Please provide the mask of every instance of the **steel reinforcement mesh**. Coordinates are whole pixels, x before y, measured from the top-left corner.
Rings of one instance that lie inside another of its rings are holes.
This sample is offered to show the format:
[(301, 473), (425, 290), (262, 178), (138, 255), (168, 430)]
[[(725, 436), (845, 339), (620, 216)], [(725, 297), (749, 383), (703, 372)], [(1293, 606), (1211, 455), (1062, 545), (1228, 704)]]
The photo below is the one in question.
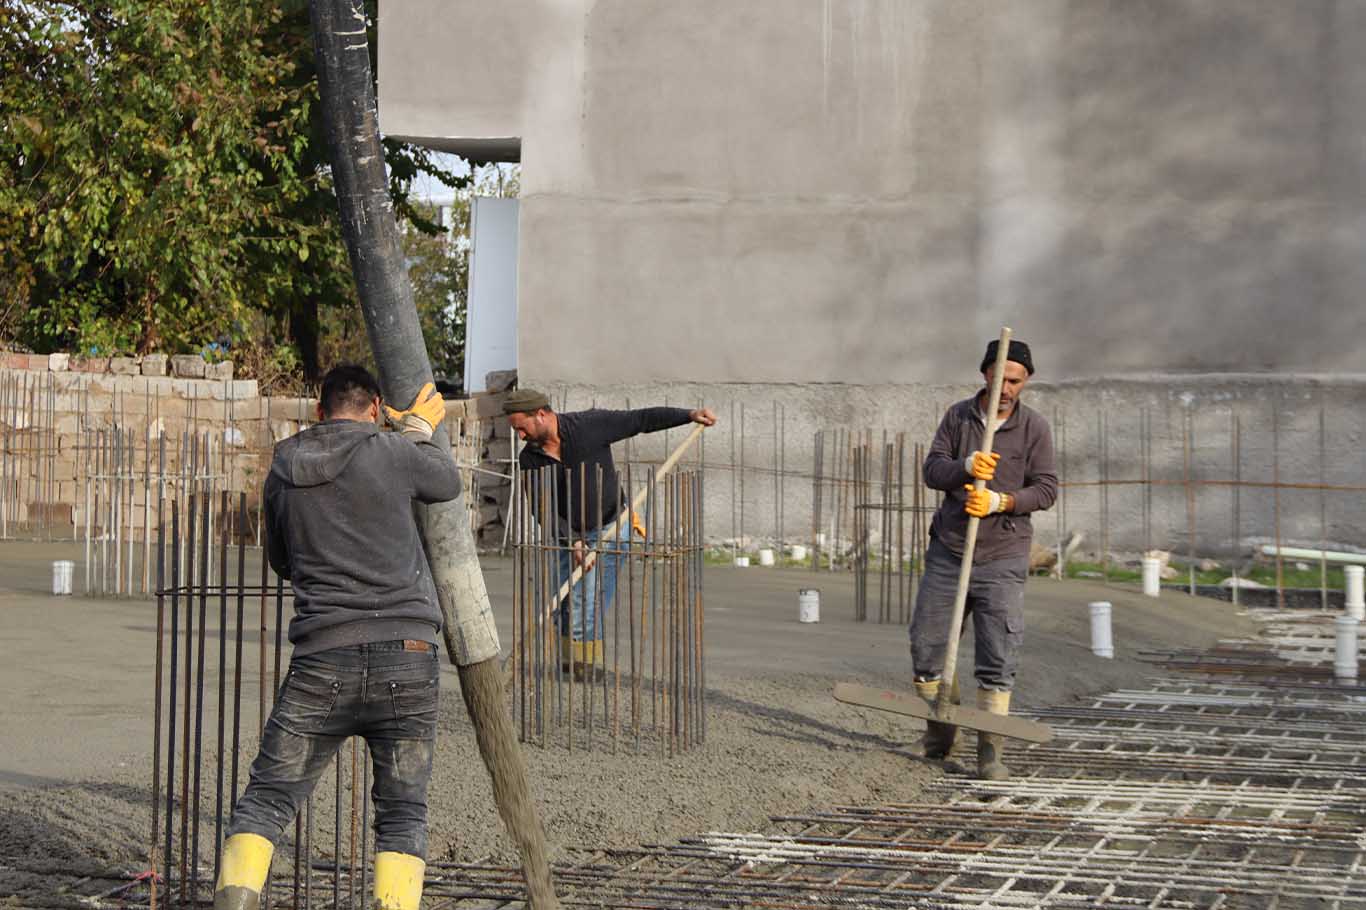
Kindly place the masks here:
[[(955, 775), (938, 780), (919, 801), (774, 817), (767, 833), (705, 833), (670, 844), (619, 850), (569, 849), (555, 870), (564, 905), (660, 909), (709, 907), (828, 908), (973, 907), (1366, 908), (1366, 687), (1333, 682), (1331, 614), (1261, 611), (1262, 640), (1226, 642), (1208, 651), (1164, 651), (1146, 657), (1169, 672), (1144, 689), (1112, 692), (1081, 705), (1036, 711), (1058, 735), (1050, 744), (1012, 749), (1014, 778), (992, 783)], [(523, 892), (518, 869), (491, 864), (433, 864), (426, 892), (436, 907), (480, 908), (521, 907)]]

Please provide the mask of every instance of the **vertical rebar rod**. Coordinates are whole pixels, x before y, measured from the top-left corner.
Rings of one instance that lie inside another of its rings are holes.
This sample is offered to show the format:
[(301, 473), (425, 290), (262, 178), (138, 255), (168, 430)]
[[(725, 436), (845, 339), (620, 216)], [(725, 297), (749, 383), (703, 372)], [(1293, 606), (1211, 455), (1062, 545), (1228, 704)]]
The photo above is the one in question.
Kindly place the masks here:
[(1109, 468), (1108, 445), (1108, 414), (1103, 404), (1097, 413), (1100, 457), (1100, 491), (1102, 570), (1102, 582), (1108, 585), (1110, 568), (1109, 513)]
[(244, 637), (243, 632), (245, 608), (245, 569), (247, 514), (246, 492), (239, 492), (236, 529), (237, 535), (237, 578), (235, 602), (233, 686), (234, 695), (233, 708), (229, 804), (230, 808), (235, 805), (238, 793), (240, 739), (242, 716), (242, 672)]
[(779, 515), (781, 498), (780, 489), (781, 465), (779, 459), (779, 427), (778, 404), (776, 399), (773, 403), (773, 449), (772, 454), (773, 468), (773, 533), (775, 541), (775, 559), (780, 565), (783, 554), (781, 536), (779, 531), (780, 523)]
[(358, 827), (360, 823), (359, 789), (358, 784), (360, 773), (360, 737), (352, 736), (352, 763), (350, 775), (350, 823), (348, 883), (349, 897), (349, 906), (353, 908), (357, 907), (357, 882), (356, 873), (358, 858)]
[[(148, 548), (150, 544), (150, 535), (148, 531), (151, 514), (151, 498), (152, 482), (151, 463), (152, 457), (151, 426), (149, 422), (142, 436), (144, 447), (143, 507), (143, 533), (144, 537), (143, 558), (143, 576), (142, 580), (143, 594), (148, 593), (150, 554)], [(144, 385), (144, 415), (151, 415), (151, 403), (150, 380), (145, 380)]]
[(191, 723), (194, 645), (194, 555), (196, 528), (197, 504), (194, 495), (188, 495), (189, 507), (184, 558), (186, 562), (186, 570), (183, 577), (187, 583), (185, 595), (186, 612), (185, 623), (185, 664), (182, 745), (182, 753), (180, 859), (180, 883), (179, 896), (182, 904), (187, 903), (189, 898), (187, 888), (189, 884), (188, 853), (190, 839), (189, 814), (191, 798), (190, 779), (192, 723)]
[(1319, 561), (1320, 577), (1320, 609), (1325, 612), (1328, 608), (1327, 547), (1326, 493), (1326, 429), (1325, 410), (1322, 400), (1322, 393), (1320, 389), (1320, 403), (1318, 415), (1319, 486), (1318, 495), (1320, 526), (1320, 557)]
[(194, 786), (191, 901), (198, 901), (199, 871), (199, 845), (201, 798), (201, 782), (203, 758), (203, 717), (206, 659), (207, 596), (210, 580), (209, 576), (208, 555), (210, 551), (209, 496), (205, 493), (201, 516), (199, 565), (200, 569), (198, 632), (198, 651), (196, 667), (195, 761)]
[[(333, 862), (332, 875), (332, 907), (338, 909), (341, 905), (340, 892), (341, 878), (343, 801), (342, 803), (343, 785), (343, 765), (339, 748), (333, 756), (333, 767), (335, 776)], [(311, 854), (309, 864), (311, 868)]]
[(164, 858), (166, 890), (169, 903), (174, 857), (173, 846), (175, 781), (176, 733), (179, 660), (179, 616), (180, 594), (179, 556), (180, 540), (178, 499), (171, 502), (171, 545), (172, 549), (170, 594), (171, 602), (169, 673), (168, 686), (169, 696), (168, 717), (166, 795), (165, 846)]
[(821, 521), (822, 474), (824, 443), (824, 430), (818, 430), (814, 432), (812, 467), (812, 477), (813, 481), (812, 504), (811, 569), (815, 572), (819, 567), (820, 548), (818, 544)]
[(1273, 458), (1273, 518), (1276, 552), (1276, 586), (1277, 608), (1283, 610), (1285, 606), (1283, 557), (1281, 551), (1282, 536), (1281, 531), (1279, 449), (1280, 425), (1280, 407), (1279, 398), (1273, 398), (1272, 420)]
[(741, 542), (746, 544), (745, 535), (745, 494), (746, 435), (745, 431), (746, 415), (745, 401), (741, 400), (740, 404), (739, 423), (738, 427), (739, 433), (739, 533)]
[[(1067, 425), (1065, 421), (1057, 424), (1057, 461), (1059, 475), (1065, 478), (1067, 474), (1067, 454), (1066, 437)], [(1064, 483), (1059, 485), (1058, 502), (1058, 507), (1064, 534), (1070, 527), (1067, 518), (1068, 486)], [(1065, 548), (1059, 563), (1059, 578), (1066, 578), (1066, 553)], [(926, 553), (928, 547), (926, 541)]]
[(1189, 594), (1195, 595), (1194, 533), (1194, 492), (1192, 483), (1191, 458), (1192, 443), (1191, 436), (1191, 418), (1188, 410), (1182, 410), (1183, 485), (1186, 499), (1188, 578)]
[(156, 904), (157, 869), (158, 865), (157, 846), (160, 835), (160, 821), (162, 733), (163, 714), (162, 709), (164, 665), (165, 614), (166, 607), (164, 546), (165, 538), (164, 515), (158, 514), (156, 595), (157, 607), (157, 637), (155, 653), (152, 793), (151, 814), (151, 854), (149, 858), (151, 898), (152, 906)]
[[(785, 404), (781, 404), (779, 411), (778, 494), (778, 555), (780, 562), (785, 554), (785, 519), (786, 505), (785, 496), (786, 474), (786, 459), (785, 455), (786, 443), (785, 414)], [(705, 469), (699, 468), (699, 474)]]
[[(602, 592), (607, 573), (606, 568), (615, 557), (610, 556), (606, 559), (599, 557), (594, 567), (597, 582), (593, 587), (591, 600), (585, 596), (585, 609), (592, 611), (593, 620), (592, 625), (596, 636), (591, 642), (585, 642), (591, 664), (585, 669), (584, 718), (586, 729), (586, 747), (591, 750), (593, 743), (593, 732), (595, 712), (594, 698), (596, 689), (598, 655), (606, 642)], [(605, 555), (616, 548), (616, 540), (604, 540), (602, 533), (605, 525), (603, 509), (604, 505), (602, 485), (604, 478), (601, 464), (596, 464), (594, 473), (595, 509), (592, 518), (598, 529), (598, 549)], [(613, 525), (614, 535), (621, 525), (619, 521)], [(629, 515), (623, 518), (629, 530)]]
[(368, 842), (369, 826), (369, 813), (370, 767), (373, 760), (367, 740), (363, 750), (362, 766), (361, 807), (361, 822), (360, 878), (359, 893), (363, 901), (367, 890), (367, 875), (369, 846)]
[[(634, 516), (630, 510), (630, 504), (633, 500), (633, 488), (630, 482), (630, 465), (628, 460), (625, 466), (625, 495), (621, 497), (626, 503), (623, 507), (626, 538), (624, 552), (620, 554), (614, 567), (613, 601), (611, 607), (613, 621), (612, 696), (610, 715), (610, 733), (613, 755), (618, 751), (620, 731), (620, 708), (621, 606), (621, 570), (623, 562), (629, 565), (634, 547)], [(604, 679), (604, 707), (606, 708), (606, 683)]]
[(1142, 525), (1145, 555), (1152, 550), (1152, 530), (1151, 526), (1152, 510), (1152, 421), (1151, 410), (1145, 406), (1140, 413), (1140, 456), (1142, 463)]
[(737, 485), (737, 463), (736, 446), (737, 428), (735, 402), (733, 397), (730, 401), (730, 417), (728, 427), (728, 438), (730, 445), (731, 524), (732, 556), (737, 555), (739, 548), (739, 537)]
[[(268, 631), (267, 602), (268, 580), (270, 569), (266, 547), (263, 546), (261, 556), (259, 600), (258, 640), (258, 735), (263, 734), (267, 718), (267, 696), (269, 689), (267, 682), (267, 647)], [(264, 524), (263, 515), (258, 515), (258, 529)], [(260, 508), (264, 510), (264, 499)]]
[(1232, 599), (1233, 605), (1238, 606), (1240, 601), (1241, 536), (1241, 517), (1240, 513), (1241, 501), (1241, 431), (1240, 416), (1236, 410), (1231, 410), (1231, 442), (1234, 484), (1232, 490), (1232, 525), (1234, 552)]
[[(216, 859), (221, 855), (223, 822), (225, 770), (227, 672), (227, 643), (229, 635), (227, 558), (229, 529), (225, 521), (220, 538), (219, 581), (219, 622), (218, 627), (219, 649), (217, 669), (218, 689), (216, 762), (215, 817), (215, 835), (213, 855)], [(228, 493), (223, 489), (220, 515), (228, 515)]]
[(906, 559), (905, 496), (905, 451), (906, 433), (902, 431), (896, 434), (896, 496), (897, 518), (896, 547), (897, 603), (898, 624), (907, 623), (907, 581), (906, 576), (908, 565)]

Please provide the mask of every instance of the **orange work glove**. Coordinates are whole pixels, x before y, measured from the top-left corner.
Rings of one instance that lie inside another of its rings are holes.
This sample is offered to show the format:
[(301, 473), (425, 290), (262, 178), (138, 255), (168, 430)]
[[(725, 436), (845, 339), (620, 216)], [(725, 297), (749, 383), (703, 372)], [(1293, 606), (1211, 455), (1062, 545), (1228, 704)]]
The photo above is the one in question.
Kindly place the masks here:
[(972, 477), (985, 481), (993, 480), (996, 467), (1000, 458), (999, 453), (987, 453), (980, 451), (973, 451), (964, 461), (965, 468)]
[(429, 382), (422, 386), (410, 408), (400, 411), (385, 405), (385, 411), (388, 417), (404, 434), (429, 440), (445, 416), (445, 406), (443, 398), (436, 390), (434, 384)]
[(1003, 511), (1005, 503), (1005, 495), (987, 489), (977, 490), (971, 484), (965, 487), (968, 492), (965, 504), (965, 510), (968, 515), (981, 519), (991, 514)]

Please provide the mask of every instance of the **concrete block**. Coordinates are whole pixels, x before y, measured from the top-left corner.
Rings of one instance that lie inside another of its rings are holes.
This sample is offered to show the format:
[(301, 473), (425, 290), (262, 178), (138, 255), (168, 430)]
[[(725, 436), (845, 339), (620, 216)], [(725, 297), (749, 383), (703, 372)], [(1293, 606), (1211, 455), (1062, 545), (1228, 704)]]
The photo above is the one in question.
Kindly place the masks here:
[(48, 370), (54, 372), (63, 372), (68, 370), (70, 365), (70, 355), (66, 353), (53, 353), (48, 356)]
[(209, 395), (215, 400), (221, 401), (225, 400), (238, 401), (253, 399), (257, 398), (259, 393), (258, 382), (254, 380), (231, 380), (212, 383), (208, 389)]
[(207, 365), (200, 355), (174, 355), (170, 358), (171, 372), (175, 377), (201, 379), (205, 377)]
[(467, 412), (472, 403), (474, 407), (473, 416), (481, 418), (490, 418), (502, 415), (502, 405), (507, 395), (502, 393), (477, 396), (466, 401)]
[(206, 368), (206, 378), (213, 380), (221, 381), (232, 380), (234, 373), (234, 365), (232, 361), (223, 361), (215, 363), (208, 364)]
[(142, 375), (153, 377), (161, 377), (167, 374), (170, 359), (164, 354), (149, 354), (142, 357), (140, 367)]
[(234, 419), (239, 422), (269, 420), (269, 399), (261, 396), (256, 396), (244, 400), (235, 406)]
[(294, 435), (301, 429), (301, 425), (297, 421), (272, 419), (269, 423), (271, 435), (274, 444), (282, 440)]
[(463, 400), (445, 400), (446, 420), (463, 420), (466, 416), (466, 402)]
[(116, 375), (125, 376), (133, 376), (140, 375), (140, 358), (134, 357), (112, 357), (109, 363), (109, 372)]
[(74, 371), (85, 373), (101, 374), (108, 373), (110, 358), (94, 356), (96, 357), (73, 357), (69, 359), (69, 368)]
[(32, 502), (27, 504), (27, 517), (37, 523), (50, 525), (71, 525), (74, 519), (73, 504), (56, 502), (48, 503)]
[(485, 389), (491, 393), (500, 393), (510, 391), (517, 382), (517, 370), (508, 370), (490, 371), (486, 375)]
[(269, 415), (272, 420), (290, 420), (298, 422), (312, 422), (316, 420), (316, 400), (305, 398), (281, 397), (271, 397), (269, 401)]

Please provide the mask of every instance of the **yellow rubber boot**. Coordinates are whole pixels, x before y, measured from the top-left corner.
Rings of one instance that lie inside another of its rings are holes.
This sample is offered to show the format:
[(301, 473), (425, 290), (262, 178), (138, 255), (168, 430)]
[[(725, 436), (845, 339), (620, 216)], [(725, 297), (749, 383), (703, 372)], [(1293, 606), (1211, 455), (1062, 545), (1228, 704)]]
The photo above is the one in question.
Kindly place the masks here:
[(213, 910), (257, 910), (260, 905), (260, 898), (273, 856), (273, 844), (265, 838), (250, 832), (230, 836), (225, 842), (219, 868), (219, 875), (215, 890)]
[[(955, 743), (957, 728), (952, 725), (927, 720), (927, 731), (923, 741), (924, 754), (927, 759), (940, 760), (948, 757)], [(914, 680), (915, 693), (933, 707), (938, 697), (941, 685), (941, 679)], [(955, 679), (950, 695), (953, 704), (959, 703), (959, 689)]]
[(418, 910), (422, 895), (425, 873), (425, 861), (412, 855), (387, 851), (377, 853), (375, 858), (374, 881), (375, 910)]
[[(995, 781), (1009, 778), (1010, 770), (1002, 761), (1005, 737), (998, 734), (978, 732), (978, 779)], [(979, 709), (998, 715), (1007, 716), (1012, 692), (978, 688), (977, 693), (977, 705)]]
[(572, 669), (576, 679), (594, 679), (603, 662), (603, 644), (601, 640), (591, 640), (587, 641), (572, 641), (570, 651), (572, 658)]

